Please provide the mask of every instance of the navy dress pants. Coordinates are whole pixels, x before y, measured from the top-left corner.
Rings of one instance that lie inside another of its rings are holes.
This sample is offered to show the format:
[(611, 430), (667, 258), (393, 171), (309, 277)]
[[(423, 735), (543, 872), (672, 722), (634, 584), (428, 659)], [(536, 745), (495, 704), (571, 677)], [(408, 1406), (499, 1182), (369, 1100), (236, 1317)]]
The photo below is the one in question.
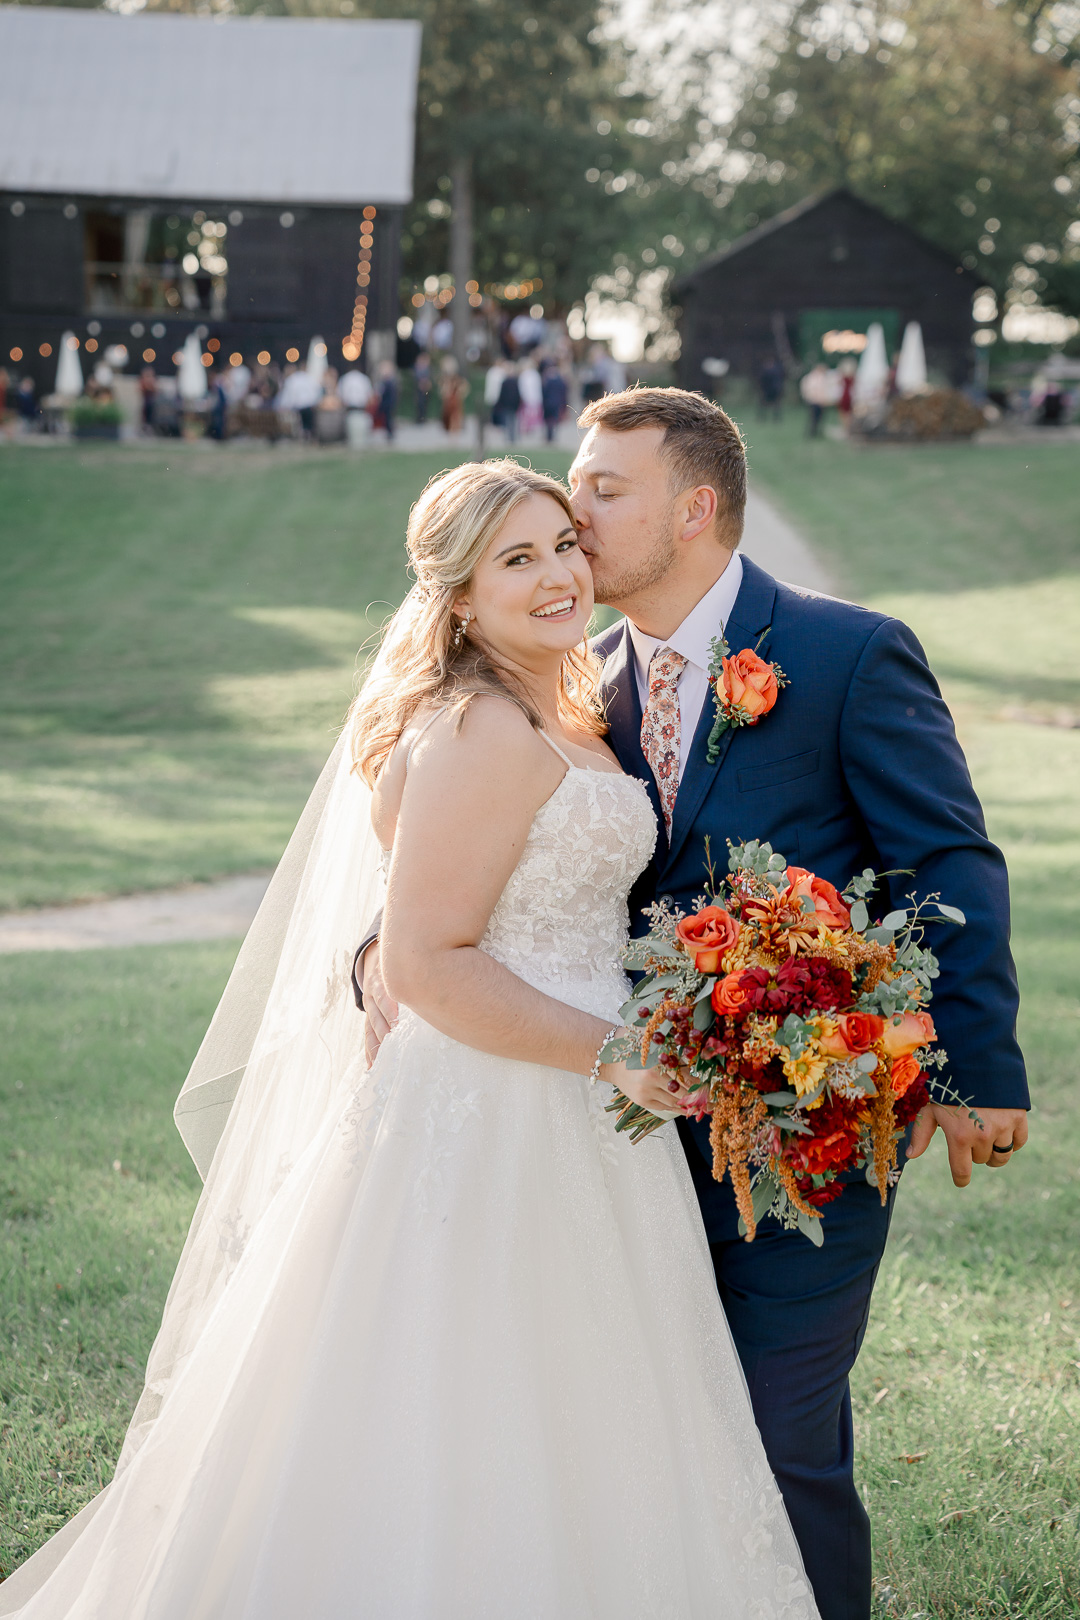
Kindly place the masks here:
[(680, 1121), (678, 1127), (702, 1209), (721, 1299), (744, 1370), (758, 1428), (798, 1542), (822, 1620), (869, 1620), (871, 1609), (870, 1523), (854, 1483), (852, 1415), (848, 1378), (865, 1334), (872, 1290), (885, 1245), (895, 1197), (893, 1188), (883, 1208), (879, 1195), (859, 1173), (825, 1212), (825, 1243), (819, 1248), (771, 1220), (762, 1224), (752, 1245), (739, 1238), (737, 1211), (729, 1179), (720, 1185), (712, 1180), (707, 1124)]

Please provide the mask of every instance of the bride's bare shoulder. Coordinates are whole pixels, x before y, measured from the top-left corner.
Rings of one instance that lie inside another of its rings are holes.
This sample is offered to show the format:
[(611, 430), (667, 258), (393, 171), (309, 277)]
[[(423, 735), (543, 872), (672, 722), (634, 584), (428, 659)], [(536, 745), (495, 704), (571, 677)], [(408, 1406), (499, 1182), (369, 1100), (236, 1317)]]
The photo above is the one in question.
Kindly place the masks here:
[[(552, 757), (522, 709), (515, 703), (493, 694), (480, 693), (470, 698), (465, 708), (429, 706), (413, 715), (380, 772), (373, 792), (372, 821), (380, 841), (389, 846), (409, 775), (417, 787), (444, 792), (450, 789), (452, 777), (489, 787), (523, 777), (531, 781), (552, 774)], [(537, 789), (543, 797), (551, 786), (541, 780)]]
[(544, 747), (526, 714), (517, 704), (492, 693), (479, 693), (470, 697), (465, 705), (452, 705), (426, 725), (410, 751), (409, 766), (419, 768), (425, 760), (441, 769), (456, 768), (466, 771), (487, 765), (511, 766), (537, 758)]

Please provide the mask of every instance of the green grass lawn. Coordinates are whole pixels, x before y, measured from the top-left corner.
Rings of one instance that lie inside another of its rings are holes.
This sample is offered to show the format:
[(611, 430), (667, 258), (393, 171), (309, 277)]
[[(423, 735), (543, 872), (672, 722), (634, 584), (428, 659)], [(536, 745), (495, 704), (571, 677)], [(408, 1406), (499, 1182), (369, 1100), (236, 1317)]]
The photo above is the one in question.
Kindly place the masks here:
[[(954, 710), (991, 826), (1013, 870), (1016, 948), (1024, 994), (1022, 1033), (1037, 1103), (1031, 1145), (1006, 1173), (979, 1172), (967, 1192), (954, 1191), (940, 1150), (908, 1170), (854, 1388), (860, 1477), (875, 1528), (879, 1617), (1074, 1620), (1080, 1608), (1080, 1192), (1076, 1057), (1080, 1032), (1080, 730), (1040, 723), (1080, 712), (1080, 457), (1067, 447), (854, 449), (747, 421), (754, 477), (817, 545), (843, 593), (905, 616), (924, 640)], [(0, 464), (4, 509), (22, 513), (20, 532), (4, 543), (3, 654), (22, 678), (4, 752), (9, 904), (249, 868), (273, 861), (349, 696), (368, 603), (400, 591), (403, 516), (435, 460), (400, 456), (282, 458), (194, 446), (167, 452), (4, 451)], [(0, 1199), (0, 1565), (16, 1564), (108, 1477), (195, 1194), (196, 1182), (170, 1120), (171, 1103), (227, 971), (232, 949), (217, 945), (0, 959)]]
[[(407, 455), (181, 443), (148, 447), (2, 448), (0, 473), (0, 909), (111, 894), (269, 867), (276, 861), (355, 690), (357, 650), (381, 624), (407, 586), (403, 540), (409, 508), (429, 477), (461, 455)], [(533, 455), (534, 464), (565, 473), (569, 457), (558, 452)]]

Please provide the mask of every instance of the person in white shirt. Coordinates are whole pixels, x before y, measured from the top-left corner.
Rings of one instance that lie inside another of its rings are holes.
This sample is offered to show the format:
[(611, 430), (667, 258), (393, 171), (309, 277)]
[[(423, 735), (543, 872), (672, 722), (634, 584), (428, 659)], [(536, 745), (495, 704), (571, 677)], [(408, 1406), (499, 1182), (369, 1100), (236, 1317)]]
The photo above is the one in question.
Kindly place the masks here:
[(339, 380), (337, 390), (338, 396), (347, 410), (363, 410), (367, 408), (373, 393), (373, 386), (368, 376), (361, 370), (354, 368), (344, 373)]

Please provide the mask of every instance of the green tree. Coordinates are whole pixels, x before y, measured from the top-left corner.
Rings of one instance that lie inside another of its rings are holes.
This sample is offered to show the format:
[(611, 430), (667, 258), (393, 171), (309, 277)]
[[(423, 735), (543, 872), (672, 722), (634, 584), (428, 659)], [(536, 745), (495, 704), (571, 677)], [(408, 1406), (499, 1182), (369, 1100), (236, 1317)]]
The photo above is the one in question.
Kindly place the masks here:
[(463, 356), (468, 307), (460, 292), (471, 279), (483, 284), (541, 279), (545, 304), (564, 307), (582, 295), (595, 271), (608, 262), (625, 229), (620, 196), (631, 185), (623, 176), (634, 140), (628, 129), (641, 100), (621, 93), (624, 77), (619, 51), (601, 35), (599, 6), (574, 0), (533, 0), (527, 7), (510, 0), (363, 0), (371, 15), (420, 17), (424, 29), (418, 100), (415, 202), (406, 220), (403, 242), (405, 273), (415, 277), (448, 267), (455, 283), (455, 346)]
[(1067, 46), (1038, 32), (1047, 20), (1038, 6), (965, 0), (876, 0), (848, 8), (801, 0), (768, 63), (726, 133), (726, 150), (716, 173), (703, 179), (740, 229), (802, 197), (842, 183), (954, 252), (1001, 294), (1031, 286), (1030, 276), (1014, 277), (1019, 263), (1056, 263), (1069, 249), (1067, 231), (1076, 213), (1080, 100)]

